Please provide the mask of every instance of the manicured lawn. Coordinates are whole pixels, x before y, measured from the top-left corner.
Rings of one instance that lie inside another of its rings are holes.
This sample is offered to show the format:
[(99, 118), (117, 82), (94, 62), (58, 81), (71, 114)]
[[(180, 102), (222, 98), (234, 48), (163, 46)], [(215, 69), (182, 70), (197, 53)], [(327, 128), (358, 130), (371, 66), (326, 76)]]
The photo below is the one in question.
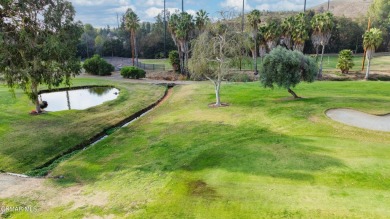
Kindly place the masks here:
[[(371, 71), (381, 71), (390, 72), (390, 55), (385, 53), (378, 53), (377, 56), (372, 59), (371, 67)], [(324, 55), (324, 70), (329, 71), (336, 72), (340, 72), (340, 70), (336, 68), (338, 60), (338, 56), (336, 55)], [(352, 69), (351, 71), (355, 71), (354, 72), (363, 70), (362, 69), (362, 55), (360, 54), (361, 55), (356, 55), (353, 57), (353, 61), (355, 65)], [(366, 61), (365, 67), (367, 66), (367, 62)]]
[[(378, 53), (372, 60), (371, 67), (371, 71), (377, 71), (390, 72), (390, 54), (388, 53)], [(336, 68), (338, 59), (338, 55), (333, 54), (329, 55), (325, 54), (324, 57), (323, 64), (323, 68), (325, 72), (335, 72), (333, 73), (341, 72), (340, 70)], [(350, 71), (353, 72), (360, 72), (362, 69), (362, 54), (358, 54), (353, 57), (353, 61), (355, 65)], [(243, 69), (248, 70), (252, 70), (253, 68), (253, 63), (252, 59), (249, 57), (243, 61)], [(261, 62), (261, 58), (258, 58), (258, 66), (260, 66)], [(320, 60), (320, 56), (319, 55), (318, 61)], [(367, 61), (366, 63), (365, 67), (366, 65), (367, 67)]]
[[(263, 89), (258, 83), (240, 84), (224, 84), (222, 90), (222, 101), (232, 104), (225, 108), (208, 108), (207, 104), (214, 101), (213, 88), (208, 85), (191, 85), (175, 88), (173, 96), (159, 108), (131, 125), (116, 132), (100, 143), (76, 155), (56, 168), (51, 176), (63, 175), (63, 179), (51, 181), (50, 186), (61, 187), (82, 186), (83, 196), (104, 193), (103, 204), (97, 205), (86, 203), (84, 207), (73, 207), (72, 203), (53, 207), (41, 206), (39, 201), (23, 201), (24, 204), (35, 203), (39, 208), (38, 212), (29, 215), (44, 218), (58, 217), (77, 218), (100, 216), (139, 218), (328, 218), (390, 218), (390, 212), (390, 133), (369, 131), (344, 125), (330, 120), (323, 112), (329, 108), (346, 107), (377, 114), (390, 113), (390, 84), (383, 82), (317, 82), (313, 84), (301, 84), (294, 90), (305, 99), (291, 100), (287, 91)], [(8, 202), (19, 203), (21, 199), (7, 199)], [(26, 212), (18, 216), (28, 216)]]
[(146, 107), (156, 101), (163, 95), (165, 88), (151, 85), (140, 85), (108, 82), (103, 80), (85, 79), (76, 79), (72, 82), (74, 86), (87, 85), (113, 85), (121, 90), (119, 97), (115, 100), (107, 102), (102, 105), (81, 111), (70, 111), (54, 112), (38, 116), (32, 116), (28, 114), (34, 107), (21, 90), (16, 90), (16, 97), (15, 99), (5, 86), (0, 84), (0, 170), (5, 171), (21, 173), (28, 171), (43, 164), (60, 153), (63, 152), (92, 137), (106, 128), (117, 123), (132, 114)]
[(140, 59), (140, 63), (141, 62), (145, 64), (152, 64), (165, 65), (166, 70), (172, 70), (172, 65), (170, 64), (168, 59)]

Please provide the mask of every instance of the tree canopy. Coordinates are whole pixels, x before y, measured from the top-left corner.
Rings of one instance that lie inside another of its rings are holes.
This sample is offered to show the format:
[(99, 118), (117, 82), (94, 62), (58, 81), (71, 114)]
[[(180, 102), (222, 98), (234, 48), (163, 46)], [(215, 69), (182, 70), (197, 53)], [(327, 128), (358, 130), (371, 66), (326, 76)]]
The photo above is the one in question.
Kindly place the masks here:
[(263, 62), (261, 66), (260, 75), (261, 83), (266, 87), (272, 88), (276, 85), (279, 87), (286, 88), (295, 98), (299, 98), (291, 88), (293, 88), (302, 81), (309, 82), (313, 82), (317, 75), (318, 69), (315, 61), (311, 58), (302, 54), (301, 52), (288, 50), (280, 46), (279, 46), (270, 52), (270, 54), (266, 55)]
[(24, 1), (8, 1), (0, 7), (0, 73), (4, 75), (8, 86), (12, 88), (18, 86), (22, 88), (36, 105), (37, 112), (41, 112), (38, 99), (38, 86), (45, 83), (50, 88), (53, 86), (58, 86), (63, 82), (69, 85), (71, 77), (78, 74), (80, 70), (80, 61), (76, 58), (77, 44), (82, 32), (82, 24), (74, 21), (75, 11), (70, 2), (64, 0), (50, 1), (39, 1), (28, 0)]

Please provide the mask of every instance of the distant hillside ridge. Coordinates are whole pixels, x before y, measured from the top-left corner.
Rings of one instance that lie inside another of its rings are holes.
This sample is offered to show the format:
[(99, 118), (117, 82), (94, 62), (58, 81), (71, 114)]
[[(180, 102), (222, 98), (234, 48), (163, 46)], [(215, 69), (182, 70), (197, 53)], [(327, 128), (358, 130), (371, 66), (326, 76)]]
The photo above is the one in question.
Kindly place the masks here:
[[(354, 19), (358, 18), (362, 16), (366, 16), (367, 12), (368, 12), (369, 8), (373, 2), (373, 0), (333, 0), (331, 1), (330, 2), (330, 10), (334, 15), (339, 17), (343, 16)], [(328, 2), (321, 4), (310, 9), (320, 12), (323, 11), (327, 11), (328, 7)]]

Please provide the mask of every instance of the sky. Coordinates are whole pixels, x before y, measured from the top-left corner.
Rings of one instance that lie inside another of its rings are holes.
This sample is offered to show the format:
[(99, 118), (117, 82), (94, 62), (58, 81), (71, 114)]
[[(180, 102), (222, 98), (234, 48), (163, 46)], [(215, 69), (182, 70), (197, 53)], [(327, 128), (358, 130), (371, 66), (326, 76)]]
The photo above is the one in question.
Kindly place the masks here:
[[(95, 27), (104, 27), (108, 25), (115, 28), (118, 24), (117, 19), (117, 13), (120, 17), (128, 8), (132, 8), (140, 18), (141, 21), (148, 21), (153, 22), (158, 14), (163, 10), (164, 0), (68, 0), (71, 1), (76, 10), (76, 20), (81, 20), (84, 24), (88, 23), (91, 24)], [(226, 9), (234, 8), (237, 10), (242, 10), (242, 0), (184, 0), (184, 10), (193, 15), (200, 9), (206, 10), (209, 14), (210, 17), (217, 17), (217, 12)], [(245, 11), (249, 11), (254, 9), (274, 11), (292, 11), (303, 11), (304, 0), (245, 0)], [(180, 9), (181, 11), (181, 0), (166, 0), (166, 8), (172, 13)], [(329, 0), (307, 0), (307, 8), (309, 8), (328, 1)]]

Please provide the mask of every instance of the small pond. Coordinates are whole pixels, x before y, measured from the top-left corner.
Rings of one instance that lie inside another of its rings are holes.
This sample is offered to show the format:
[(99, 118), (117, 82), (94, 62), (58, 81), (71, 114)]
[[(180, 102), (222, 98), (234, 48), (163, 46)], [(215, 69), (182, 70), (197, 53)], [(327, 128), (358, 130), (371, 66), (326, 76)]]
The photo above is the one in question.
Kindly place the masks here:
[(39, 96), (40, 100), (48, 102), (48, 107), (44, 109), (47, 111), (55, 111), (72, 110), (83, 110), (95, 106), (102, 104), (107, 101), (113, 100), (117, 98), (119, 93), (118, 89), (110, 87), (93, 87), (91, 88), (86, 88), (74, 90), (59, 91), (48, 93), (44, 93)]

